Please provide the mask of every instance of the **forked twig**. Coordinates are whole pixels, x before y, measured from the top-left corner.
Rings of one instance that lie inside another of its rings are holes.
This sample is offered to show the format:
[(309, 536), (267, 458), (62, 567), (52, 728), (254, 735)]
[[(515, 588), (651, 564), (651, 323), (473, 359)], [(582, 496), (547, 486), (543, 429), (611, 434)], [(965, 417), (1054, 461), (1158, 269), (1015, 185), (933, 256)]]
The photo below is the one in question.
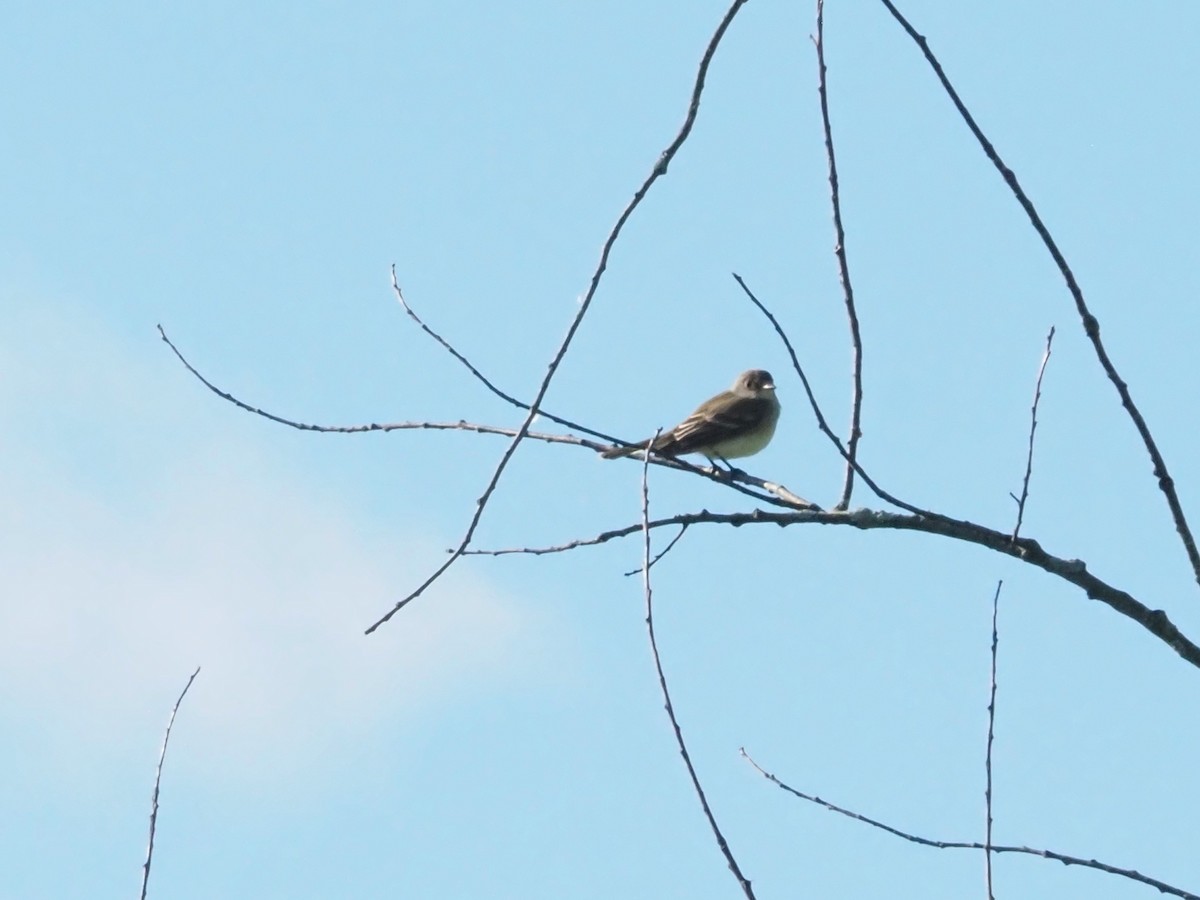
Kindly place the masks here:
[[(685, 764), (693, 787), (718, 846), (730, 869), (748, 900), (754, 900), (755, 896), (749, 880), (744, 876), (715, 818), (693, 764), (674, 709), (662, 664), (656, 638), (653, 613), (653, 595), (650, 576), (651, 552), (648, 485), (649, 453), (643, 459), (641, 486), (641, 517), (640, 526), (643, 538), (643, 553), (642, 572), (647, 631), (664, 706), (674, 733), (677, 746)], [(656, 439), (661, 429), (654, 434)]]
[(177, 713), (183, 700), (200, 670), (199, 666), (190, 677), (174, 705), (170, 714), (158, 760), (152, 796), (152, 807), (150, 816), (148, 844), (146, 858), (142, 867), (143, 873), (140, 896), (141, 900), (146, 898), (154, 848), (162, 772), (171, 733)]
[[(676, 535), (669, 541), (665, 548), (653, 557), (646, 568), (652, 568), (660, 560), (665, 557), (684, 535), (689, 528), (689, 524), (683, 524)], [(623, 576), (628, 577), (642, 573), (643, 567), (638, 568), (624, 572)], [(644, 528), (649, 526), (644, 524)]]
[[(909, 833), (882, 822), (795, 789), (764, 769), (742, 747), (741, 754), (753, 768), (779, 788), (802, 800), (812, 803), (832, 812), (845, 816), (916, 844), (941, 849), (961, 849), (984, 850), (984, 845), (978, 842), (950, 841), (936, 840)], [(1200, 896), (1130, 869), (1113, 866), (1096, 860), (1072, 856), (1049, 850), (1010, 845), (991, 846), (992, 853), (1016, 853), (1036, 856), (1060, 862), (1066, 865), (1077, 865), (1128, 878), (1155, 888), (1163, 893), (1190, 900), (1200, 900)]]
[(862, 342), (845, 247), (845, 233), (841, 213), (839, 183), (827, 95), (827, 69), (824, 56), (823, 29), (823, 0), (817, 0), (816, 34), (814, 40), (818, 64), (818, 88), (827, 161), (833, 222), (835, 231), (835, 252), (849, 324), (852, 346), (853, 386), (850, 431), (846, 445), (848, 457), (843, 488), (836, 509), (848, 509), (853, 486), (858, 443), (861, 436), (861, 410), (863, 397), (862, 380)]
[(931, 50), (925, 37), (917, 32), (890, 0), (880, 0), (890, 13), (919, 48), (961, 117), (1026, 214), (1058, 268), (1073, 299), (1085, 332), (1107, 377), (1113, 384), (1153, 463), (1153, 472), (1166, 499), (1176, 528), (1190, 562), (1195, 580), (1200, 584), (1200, 552), (1186, 518), (1171, 475), (1144, 418), (1133, 400), (1126, 383), (1120, 376), (1108, 355), (1100, 336), (1100, 324), (1090, 310), (1072, 270), (1015, 174), (1003, 161), (988, 138), (984, 134), (950, 82), (937, 58)]
[(469, 547), (487, 504), (514, 453), (528, 431), (550, 386), (552, 380), (596, 294), (611, 252), (626, 223), (656, 181), (667, 172), (669, 164), (690, 134), (696, 120), (709, 66), (720, 42), (737, 13), (747, 0), (734, 0), (710, 40), (699, 66), (685, 120), (676, 136), (663, 152), (648, 176), (619, 216), (603, 245), (599, 261), (584, 295), (563, 339), (551, 359), (526, 415), (513, 439), (502, 455), (476, 505), (464, 534), (458, 545), (444, 562), (386, 613), (365, 630), (370, 635), (410, 602), (418, 597), (459, 559)]
[(1017, 499), (1018, 507), (1016, 523), (1012, 535), (1014, 540), (1018, 537), (1029, 492), (1029, 487), (1032, 471), (1035, 435), (1038, 422), (1037, 417), (1038, 407), (1040, 402), (1042, 381), (1050, 356), (1055, 329), (1052, 325), (1048, 333), (1044, 352), (1037, 374), (1034, 397), (1031, 409), (1031, 423), (1028, 440), (1027, 463), (1023, 480), (1021, 495)]

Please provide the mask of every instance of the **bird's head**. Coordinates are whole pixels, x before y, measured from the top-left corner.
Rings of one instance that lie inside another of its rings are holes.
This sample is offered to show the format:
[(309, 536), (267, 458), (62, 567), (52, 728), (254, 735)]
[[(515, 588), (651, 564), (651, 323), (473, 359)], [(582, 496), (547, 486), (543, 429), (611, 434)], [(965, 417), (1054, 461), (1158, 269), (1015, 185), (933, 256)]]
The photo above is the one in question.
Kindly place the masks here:
[(773, 377), (767, 370), (753, 369), (745, 372), (740, 375), (734, 385), (734, 391), (756, 395), (775, 390), (775, 385)]

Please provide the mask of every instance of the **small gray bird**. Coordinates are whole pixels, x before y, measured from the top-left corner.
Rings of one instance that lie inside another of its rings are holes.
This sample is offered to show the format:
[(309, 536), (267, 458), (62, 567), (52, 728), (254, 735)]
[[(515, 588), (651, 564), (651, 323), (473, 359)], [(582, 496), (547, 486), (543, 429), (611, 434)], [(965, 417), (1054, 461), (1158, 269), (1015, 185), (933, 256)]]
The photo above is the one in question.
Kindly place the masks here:
[(701, 453), (712, 461), (748, 457), (764, 449), (773, 437), (781, 409), (772, 377), (768, 371), (755, 369), (742, 373), (730, 388), (706, 401), (678, 425), (654, 439), (648, 439), (631, 446), (613, 446), (601, 452), (604, 459), (627, 456), (646, 449), (663, 456), (679, 456), (691, 453)]

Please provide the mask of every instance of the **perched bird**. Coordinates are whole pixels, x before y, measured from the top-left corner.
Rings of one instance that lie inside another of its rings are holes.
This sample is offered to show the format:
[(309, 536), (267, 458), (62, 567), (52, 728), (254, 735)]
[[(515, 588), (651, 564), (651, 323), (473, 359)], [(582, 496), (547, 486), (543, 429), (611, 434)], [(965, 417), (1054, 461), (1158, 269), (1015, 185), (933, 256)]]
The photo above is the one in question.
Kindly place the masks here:
[(781, 409), (772, 377), (768, 371), (755, 369), (742, 373), (730, 388), (706, 401), (677, 426), (653, 439), (648, 439), (631, 446), (613, 446), (601, 452), (604, 459), (628, 456), (645, 449), (664, 456), (679, 456), (690, 453), (700, 453), (712, 460), (723, 460), (752, 456), (767, 446), (773, 436)]

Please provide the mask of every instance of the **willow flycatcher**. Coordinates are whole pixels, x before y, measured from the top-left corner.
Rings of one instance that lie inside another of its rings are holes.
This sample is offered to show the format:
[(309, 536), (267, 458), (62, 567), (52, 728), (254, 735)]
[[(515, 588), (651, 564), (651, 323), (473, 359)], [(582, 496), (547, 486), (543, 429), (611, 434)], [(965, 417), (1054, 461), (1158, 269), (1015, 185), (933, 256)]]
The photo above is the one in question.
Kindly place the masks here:
[(726, 460), (751, 456), (766, 447), (773, 436), (781, 409), (773, 379), (769, 372), (755, 369), (741, 373), (729, 390), (720, 393), (706, 401), (677, 426), (653, 439), (649, 439), (630, 446), (612, 446), (601, 453), (606, 458), (629, 456), (643, 449), (665, 456), (679, 456), (693, 452), (700, 453), (712, 460)]

